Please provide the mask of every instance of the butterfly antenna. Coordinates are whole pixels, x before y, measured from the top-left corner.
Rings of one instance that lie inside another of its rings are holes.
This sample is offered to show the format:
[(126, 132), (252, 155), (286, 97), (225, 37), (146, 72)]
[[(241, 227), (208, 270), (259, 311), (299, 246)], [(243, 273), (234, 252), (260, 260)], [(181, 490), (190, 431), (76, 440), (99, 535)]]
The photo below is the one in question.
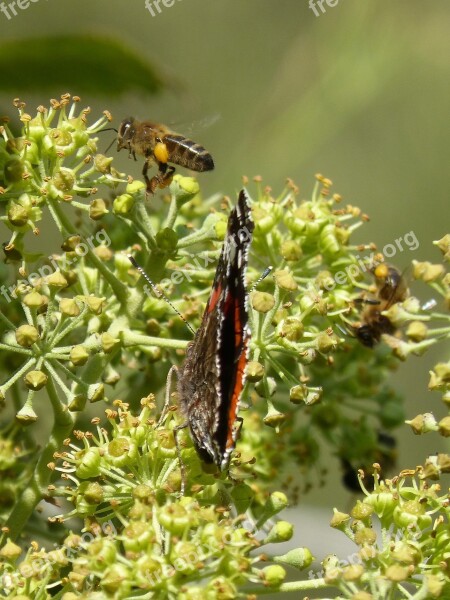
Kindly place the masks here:
[(255, 290), (262, 280), (266, 278), (270, 273), (273, 269), (273, 266), (268, 266), (259, 277), (255, 283), (253, 285), (250, 290), (250, 294), (251, 293)]
[(181, 319), (192, 333), (195, 334), (194, 330), (189, 323), (185, 318), (178, 310), (169, 299), (156, 285), (150, 278), (144, 270), (136, 261), (132, 255), (128, 254), (127, 256), (132, 264), (139, 272), (144, 278), (151, 287), (157, 297), (164, 299), (167, 303), (172, 309)]

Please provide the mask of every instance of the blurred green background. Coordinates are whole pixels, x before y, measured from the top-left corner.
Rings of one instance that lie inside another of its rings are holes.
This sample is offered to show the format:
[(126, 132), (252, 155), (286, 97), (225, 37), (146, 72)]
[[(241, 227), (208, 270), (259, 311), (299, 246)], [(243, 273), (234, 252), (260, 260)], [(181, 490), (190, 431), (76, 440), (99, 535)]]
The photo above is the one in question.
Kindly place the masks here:
[[(95, 2), (85, 0), (35, 1), (15, 15), (0, 13), (1, 113), (15, 114), (10, 101), (17, 96), (26, 101), (28, 112), (67, 91), (82, 96), (82, 106), (91, 105), (93, 116), (108, 108), (113, 113), (115, 127), (127, 115), (170, 123), (194, 125), (192, 136), (213, 154), (217, 170), (199, 176), (205, 195), (218, 191), (231, 196), (240, 187), (242, 175), (261, 175), (277, 192), (288, 176), (293, 178), (305, 197), (311, 193), (316, 171), (334, 180), (334, 191), (342, 193), (345, 202), (359, 205), (372, 219), (357, 235), (357, 241), (375, 241), (379, 248), (412, 230), (420, 242), (419, 250), (396, 254), (395, 263), (402, 268), (412, 259), (440, 261), (440, 253), (430, 244), (448, 231), (450, 67), (449, 0), (395, 0), (343, 0), (316, 16), (305, 0), (175, 0), (174, 5), (149, 12), (144, 0)], [(395, 376), (395, 385), (405, 394), (408, 416), (439, 408), (439, 396), (427, 392), (428, 370), (440, 354), (430, 353), (419, 365), (413, 357)], [(428, 447), (429, 438), (415, 438), (406, 427), (400, 435), (400, 466), (413, 467), (439, 447)], [(315, 491), (304, 502), (329, 506), (330, 492), (334, 503), (344, 509), (349, 494), (339, 486), (340, 472), (336, 462), (336, 476), (325, 490)], [(57, 35), (43, 61), (37, 44), (25, 45), (25, 40)], [(142, 163), (127, 162), (126, 152), (117, 156), (117, 166), (140, 178)], [(102, 54), (86, 37), (75, 40), (74, 35), (89, 36), (91, 40), (112, 40), (116, 48)], [(145, 69), (153, 69), (162, 88), (158, 94), (151, 93), (152, 82)], [(104, 148), (113, 138), (104, 133)], [(422, 291), (418, 285), (412, 291), (420, 296)]]

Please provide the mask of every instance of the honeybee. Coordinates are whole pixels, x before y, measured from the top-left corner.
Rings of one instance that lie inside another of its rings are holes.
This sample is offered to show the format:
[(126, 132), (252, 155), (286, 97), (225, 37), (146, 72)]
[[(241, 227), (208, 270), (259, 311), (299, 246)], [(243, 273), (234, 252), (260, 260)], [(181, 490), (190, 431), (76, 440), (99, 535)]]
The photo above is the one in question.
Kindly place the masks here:
[[(126, 148), (136, 161), (136, 155), (144, 156), (145, 160), (142, 173), (146, 183), (147, 193), (153, 194), (158, 187), (163, 188), (171, 183), (175, 167), (167, 163), (173, 163), (198, 172), (208, 171), (214, 169), (214, 162), (212, 157), (204, 147), (180, 134), (171, 131), (167, 126), (147, 121), (140, 122), (131, 117), (123, 120), (118, 130), (117, 151)], [(155, 162), (158, 167), (158, 172), (150, 180), (147, 175), (147, 171)]]
[(391, 265), (382, 262), (373, 269), (373, 274), (375, 278), (376, 289), (375, 298), (368, 299), (364, 297), (356, 300), (366, 305), (361, 314), (361, 324), (353, 327), (354, 334), (361, 343), (366, 346), (372, 348), (379, 342), (383, 334), (387, 334), (392, 335), (396, 329), (388, 317), (381, 313), (387, 310), (393, 305), (399, 302), (403, 302), (409, 295), (409, 291), (405, 279), (397, 268)]

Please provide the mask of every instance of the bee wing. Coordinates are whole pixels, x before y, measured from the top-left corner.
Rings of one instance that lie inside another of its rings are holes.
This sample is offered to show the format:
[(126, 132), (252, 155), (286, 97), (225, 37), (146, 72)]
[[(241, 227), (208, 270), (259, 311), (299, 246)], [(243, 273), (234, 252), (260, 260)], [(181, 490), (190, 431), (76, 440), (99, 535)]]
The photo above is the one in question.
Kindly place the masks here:
[(221, 119), (221, 113), (216, 113), (193, 121), (182, 121), (168, 122), (167, 125), (173, 132), (177, 132), (182, 134), (187, 137), (194, 137), (195, 140), (195, 134), (204, 129), (211, 127)]

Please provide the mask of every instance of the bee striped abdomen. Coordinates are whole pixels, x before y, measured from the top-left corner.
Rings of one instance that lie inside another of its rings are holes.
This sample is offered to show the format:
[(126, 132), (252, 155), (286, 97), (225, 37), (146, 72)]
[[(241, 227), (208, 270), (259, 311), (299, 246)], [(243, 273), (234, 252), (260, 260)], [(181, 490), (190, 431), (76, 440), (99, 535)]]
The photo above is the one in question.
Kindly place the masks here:
[(169, 154), (169, 161), (197, 172), (208, 171), (214, 169), (214, 165), (213, 158), (203, 146), (181, 135), (173, 134), (168, 134), (163, 138), (163, 142), (167, 147)]

